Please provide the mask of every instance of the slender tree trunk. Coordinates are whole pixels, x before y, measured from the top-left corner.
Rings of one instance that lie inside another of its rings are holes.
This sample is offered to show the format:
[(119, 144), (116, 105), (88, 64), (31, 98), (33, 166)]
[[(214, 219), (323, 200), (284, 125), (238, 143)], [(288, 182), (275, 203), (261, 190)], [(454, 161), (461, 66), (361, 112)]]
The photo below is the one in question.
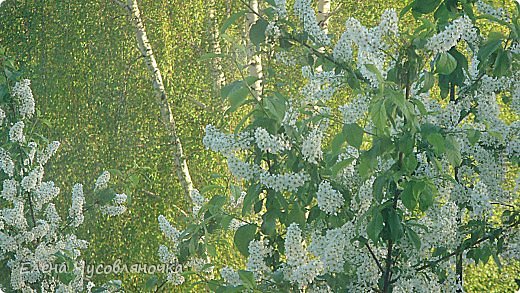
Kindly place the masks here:
[(136, 36), (139, 50), (145, 60), (147, 67), (152, 78), (155, 93), (155, 97), (160, 109), (161, 120), (164, 124), (170, 136), (172, 147), (175, 170), (179, 179), (180, 183), (186, 194), (188, 199), (193, 188), (193, 185), (182, 146), (181, 142), (177, 133), (176, 126), (170, 105), (164, 86), (162, 76), (157, 64), (153, 51), (146, 34), (145, 27), (140, 15), (140, 11), (136, 0), (127, 0), (126, 4), (117, 0), (113, 0), (127, 10), (132, 23), (135, 29)]
[[(318, 3), (318, 12), (317, 19), (319, 24), (321, 28), (324, 32), (326, 35), (328, 32), (328, 22), (330, 11), (331, 4), (331, 0), (319, 0)], [(316, 68), (317, 73), (318, 72), (322, 72), (323, 70), (322, 66), (321, 65)], [(325, 49), (323, 47), (319, 48), (320, 52), (324, 53)]]
[[(210, 45), (210, 49), (213, 53), (218, 54), (222, 54), (220, 43), (220, 37), (219, 33), (218, 20), (216, 16), (216, 1), (212, 0), (209, 4), (208, 15), (208, 26)], [(220, 96), (220, 92), (222, 88), (225, 83), (225, 76), (222, 67), (221, 58), (217, 57), (211, 59), (211, 69), (213, 81), (214, 95), (216, 97)]]
[[(261, 96), (263, 89), (262, 80), (263, 76), (262, 67), (262, 62), (260, 54), (255, 54), (256, 48), (252, 47), (252, 44), (248, 43), (248, 50), (249, 54), (248, 67), (249, 75), (260, 79), (251, 85), (251, 86), (255, 94), (255, 98), (259, 100)], [(247, 14), (246, 23), (246, 37), (248, 40), (249, 31), (252, 25), (258, 21), (258, 16), (252, 12)], [(258, 0), (249, 0), (249, 8), (258, 13), (259, 11), (259, 5)]]

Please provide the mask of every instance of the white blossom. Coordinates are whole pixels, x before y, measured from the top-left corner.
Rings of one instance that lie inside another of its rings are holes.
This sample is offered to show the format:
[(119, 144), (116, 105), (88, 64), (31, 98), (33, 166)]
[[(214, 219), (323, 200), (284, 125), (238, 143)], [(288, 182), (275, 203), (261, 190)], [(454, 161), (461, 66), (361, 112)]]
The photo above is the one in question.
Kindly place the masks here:
[(72, 220), (72, 226), (77, 227), (83, 223), (84, 219), (83, 211), (83, 207), (85, 202), (85, 200), (83, 192), (83, 185), (79, 183), (78, 183), (73, 186), (72, 195), (72, 203), (70, 208), (69, 209), (69, 216)]
[(322, 181), (319, 186), (317, 196), (318, 205), (320, 209), (328, 214), (336, 215), (339, 210), (344, 204), (344, 198), (342, 194), (336, 190), (333, 189), (329, 181)]
[(94, 190), (102, 190), (107, 188), (108, 187), (108, 183), (110, 179), (110, 174), (108, 171), (104, 171), (97, 179), (96, 181)]
[(12, 88), (12, 92), (18, 103), (18, 112), (22, 118), (31, 118), (35, 111), (35, 102), (32, 91), (30, 87), (31, 81), (27, 79), (23, 79), (23, 80), (16, 82), (15, 86)]
[(10, 129), (9, 134), (9, 138), (12, 142), (16, 142), (23, 143), (25, 140), (25, 136), (23, 132), (25, 125), (23, 121), (17, 121)]

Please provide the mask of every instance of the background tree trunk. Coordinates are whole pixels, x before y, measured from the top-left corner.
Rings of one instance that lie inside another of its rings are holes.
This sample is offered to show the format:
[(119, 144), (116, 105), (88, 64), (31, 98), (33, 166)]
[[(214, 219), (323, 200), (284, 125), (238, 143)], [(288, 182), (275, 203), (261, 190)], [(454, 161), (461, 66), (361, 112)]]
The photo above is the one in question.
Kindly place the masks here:
[(193, 185), (180, 139), (177, 133), (176, 125), (164, 86), (162, 76), (157, 64), (151, 45), (147, 37), (145, 27), (140, 15), (140, 11), (136, 0), (128, 0), (126, 4), (117, 0), (113, 0), (127, 10), (132, 23), (135, 29), (136, 36), (139, 50), (145, 60), (146, 64), (151, 76), (155, 93), (156, 100), (160, 108), (161, 120), (164, 124), (170, 136), (172, 147), (175, 170), (179, 179), (180, 183), (186, 194), (187, 198), (190, 198), (191, 191), (193, 190)]
[[(248, 68), (249, 76), (257, 77), (259, 80), (252, 84), (251, 86), (255, 94), (255, 98), (259, 100), (261, 98), (262, 90), (262, 80), (263, 76), (261, 55), (256, 54), (256, 48), (252, 47), (253, 46), (248, 40), (248, 54), (249, 52)], [(259, 17), (254, 13), (252, 12), (247, 14), (245, 36), (249, 41), (249, 31), (252, 25), (256, 23)], [(258, 0), (250, 0), (249, 5), (250, 9), (258, 13), (259, 9), (259, 5)]]
[[(220, 37), (219, 30), (218, 21), (216, 13), (216, 1), (212, 0), (209, 4), (208, 15), (208, 21), (209, 41), (211, 53), (217, 54), (221, 54), (222, 52), (220, 44)], [(220, 97), (220, 92), (225, 83), (225, 77), (222, 66), (222, 59), (219, 57), (211, 59), (211, 72), (213, 80), (214, 97)]]
[[(317, 19), (320, 26), (326, 35), (328, 32), (328, 22), (330, 11), (331, 1), (329, 0), (319, 0), (318, 3), (318, 12)], [(317, 73), (318, 72), (322, 72), (324, 70), (323, 69), (321, 65), (316, 68)], [(320, 52), (324, 52), (324, 48), (322, 47), (318, 49)]]

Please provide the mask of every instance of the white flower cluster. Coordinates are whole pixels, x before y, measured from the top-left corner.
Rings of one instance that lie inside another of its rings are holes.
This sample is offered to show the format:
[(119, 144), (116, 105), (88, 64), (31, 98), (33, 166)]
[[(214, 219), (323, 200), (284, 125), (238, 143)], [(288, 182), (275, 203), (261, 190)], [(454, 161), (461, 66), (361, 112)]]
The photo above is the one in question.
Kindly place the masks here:
[(481, 0), (479, 0), (475, 3), (478, 11), (483, 14), (487, 14), (496, 18), (502, 20), (506, 22), (509, 22), (510, 20), (506, 13), (506, 11), (502, 8), (495, 8)]
[(27, 79), (22, 80), (17, 82), (12, 89), (12, 94), (16, 97), (18, 104), (18, 111), (20, 115), (23, 119), (32, 117), (35, 111), (35, 102), (32, 91), (30, 85), (31, 81)]
[(314, 164), (318, 164), (322, 160), (323, 154), (322, 148), (323, 132), (320, 128), (316, 127), (310, 131), (304, 139), (301, 148), (301, 152), (304, 159), (308, 162)]
[(447, 52), (448, 51), (457, 44), (460, 39), (463, 39), (472, 45), (476, 41), (477, 37), (476, 38), (477, 33), (471, 21), (466, 15), (455, 20), (442, 31), (439, 33), (431, 37), (426, 44), (426, 48), (431, 51), (435, 54)]
[(72, 225), (73, 227), (77, 227), (82, 224), (84, 220), (83, 209), (83, 208), (85, 201), (83, 190), (83, 185), (79, 183), (78, 183), (73, 186), (72, 197), (72, 203), (70, 208), (69, 209), (69, 216), (72, 220)]
[(308, 252), (303, 246), (304, 242), (302, 235), (302, 231), (296, 223), (292, 223), (287, 229), (286, 238), (284, 244), (286, 258), (286, 265), (283, 269), (284, 278), (290, 282), (298, 285), (299, 289), (304, 289), (314, 282), (315, 278), (323, 273), (323, 265), (319, 259), (309, 259)]
[(124, 213), (127, 209), (128, 208), (124, 205), (127, 203), (127, 199), (128, 199), (127, 195), (123, 193), (124, 194), (115, 194), (114, 198), (109, 205), (107, 205), (100, 207), (100, 210), (102, 214), (109, 216), (118, 216)]
[(181, 232), (179, 232), (176, 228), (172, 226), (168, 220), (162, 215), (161, 214), (158, 218), (159, 225), (160, 229), (171, 242), (176, 246), (178, 243)]
[(227, 160), (228, 168), (232, 175), (239, 179), (251, 180), (255, 178), (261, 172), (261, 168), (259, 166), (245, 162), (241, 160), (234, 155), (230, 155)]
[(302, 69), (302, 76), (307, 79), (308, 79), (308, 83), (300, 90), (300, 92), (304, 98), (304, 103), (308, 103), (315, 104), (318, 102), (326, 102), (331, 99), (338, 88), (342, 83), (342, 73), (338, 74), (333, 71), (329, 71), (313, 72), (309, 66), (304, 66)]
[(319, 186), (317, 193), (318, 208), (328, 214), (336, 215), (341, 207), (344, 205), (344, 198), (342, 194), (336, 190), (332, 188), (332, 187), (329, 181), (322, 181)]
[(237, 286), (242, 285), (242, 281), (240, 279), (238, 272), (237, 272), (233, 269), (227, 266), (226, 266), (221, 269), (220, 273), (222, 278), (226, 283), (227, 284), (233, 286)]
[(110, 180), (110, 174), (108, 171), (104, 171), (97, 179), (96, 181), (94, 190), (96, 191), (106, 189)]
[(220, 131), (212, 125), (208, 124), (205, 129), (205, 135), (203, 139), (203, 143), (205, 147), (214, 151), (222, 154), (226, 156), (229, 155), (235, 151), (248, 148), (252, 140), (247, 133), (240, 133), (237, 138), (232, 134), (226, 134)]
[(7, 174), (11, 178), (14, 174), (14, 170), (15, 166), (8, 152), (7, 151), (0, 147), (0, 167), (6, 175)]
[(348, 224), (346, 224), (339, 228), (327, 230), (324, 236), (317, 232), (313, 235), (311, 243), (309, 247), (309, 251), (318, 257), (323, 264), (324, 269), (323, 273), (339, 273), (343, 272), (347, 256), (345, 252), (354, 249), (351, 245), (350, 240), (348, 236), (351, 234), (348, 230)]
[(9, 140), (13, 142), (23, 143), (25, 140), (25, 136), (23, 132), (24, 130), (25, 125), (23, 121), (18, 121), (10, 128), (9, 135)]
[(333, 50), (333, 56), (337, 62), (349, 62), (353, 57), (353, 44), (357, 45), (358, 49), (357, 56), (357, 66), (363, 76), (371, 82), (372, 86), (377, 87), (378, 83), (376, 74), (367, 69), (366, 65), (373, 64), (385, 78), (386, 72), (385, 68), (387, 56), (384, 52), (389, 47), (385, 41), (385, 37), (395, 37), (398, 33), (398, 18), (395, 10), (391, 9), (383, 12), (379, 26), (369, 29), (364, 26), (357, 20), (353, 18), (347, 19), (345, 26), (345, 31), (336, 45)]
[(280, 18), (285, 18), (287, 17), (287, 13), (286, 0), (274, 0), (274, 8), (276, 12)]
[(287, 191), (291, 192), (295, 192), (309, 180), (310, 180), (310, 176), (306, 173), (302, 171), (295, 173), (290, 172), (282, 174), (272, 174), (266, 171), (263, 171), (260, 176), (260, 182), (267, 187), (279, 192)]
[(356, 123), (360, 119), (365, 116), (367, 112), (369, 107), (370, 97), (366, 95), (359, 95), (349, 103), (339, 107), (339, 111), (343, 114), (343, 120), (345, 124)]
[(294, 4), (294, 12), (299, 18), (303, 25), (304, 31), (309, 34), (314, 41), (318, 44), (323, 45), (330, 45), (330, 39), (320, 27), (317, 20), (315, 11), (312, 9), (310, 0), (296, 0)]
[(192, 209), (193, 216), (197, 217), (202, 215), (199, 215), (199, 212), (203, 205), (207, 200), (204, 196), (200, 194), (200, 193), (197, 189), (193, 189), (190, 194), (190, 197), (192, 201), (193, 206)]
[(246, 264), (246, 269), (254, 273), (255, 279), (260, 280), (264, 278), (267, 274), (271, 272), (270, 268), (269, 268), (265, 262), (265, 258), (269, 257), (272, 253), (272, 249), (269, 245), (269, 241), (266, 239), (261, 240), (253, 240), (249, 243), (248, 247), (249, 255)]
[(55, 154), (60, 145), (61, 144), (57, 141), (52, 141), (52, 142), (48, 144), (47, 148), (42, 152), (39, 154), (38, 159), (37, 158), (39, 164), (43, 165), (47, 164), (48, 160)]
[(263, 151), (268, 152), (273, 154), (277, 154), (286, 150), (290, 150), (290, 144), (283, 137), (270, 134), (267, 130), (261, 127), (257, 127), (255, 131), (254, 135), (257, 146)]

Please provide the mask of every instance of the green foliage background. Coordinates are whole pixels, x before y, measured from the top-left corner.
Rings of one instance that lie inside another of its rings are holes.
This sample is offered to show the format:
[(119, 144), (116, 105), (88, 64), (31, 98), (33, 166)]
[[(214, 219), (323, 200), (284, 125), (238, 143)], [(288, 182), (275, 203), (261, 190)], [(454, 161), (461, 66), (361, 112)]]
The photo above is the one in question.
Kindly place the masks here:
[[(189, 209), (172, 167), (169, 139), (159, 120), (159, 110), (154, 100), (152, 87), (144, 63), (137, 50), (134, 32), (121, 8), (108, 0), (81, 1), (71, 0), (37, 1), (24, 0), (8, 1), (0, 7), (0, 44), (7, 48), (9, 54), (19, 60), (26, 77), (32, 80), (32, 86), (41, 116), (49, 122), (40, 124), (41, 132), (49, 138), (61, 141), (62, 147), (46, 176), (55, 180), (62, 188), (62, 200), (65, 208), (69, 203), (69, 196), (73, 183), (93, 184), (98, 175), (105, 169), (120, 170), (116, 180), (132, 198), (128, 213), (116, 219), (109, 219), (96, 215), (87, 218), (86, 230), (79, 234), (92, 243), (87, 252), (87, 262), (109, 264), (119, 258), (124, 264), (143, 263), (158, 263), (157, 248), (162, 237), (157, 224), (158, 215), (163, 214), (180, 226), (184, 226), (182, 214), (178, 209)], [(210, 50), (207, 12), (210, 5), (215, 5), (219, 24), (240, 7), (238, 2), (228, 0), (222, 1), (144, 0), (139, 2), (144, 22), (164, 78), (195, 186), (200, 188), (213, 180), (211, 174), (225, 172), (226, 161), (204, 149), (201, 141), (207, 123), (222, 125), (221, 102), (213, 91), (209, 61), (199, 58)], [(333, 0), (331, 6), (339, 11), (331, 18), (330, 32), (341, 32), (346, 18), (351, 16), (360, 19), (366, 26), (377, 22), (384, 8), (403, 8), (407, 1), (387, 0), (360, 1), (356, 0), (342, 0), (340, 6)], [(502, 272), (493, 264), (467, 271), (467, 292), (513, 292), (516, 287), (512, 278), (519, 267), (509, 266)], [(141, 292), (148, 277), (142, 275), (97, 276), (95, 280), (100, 283), (113, 278), (122, 279), (125, 289), (131, 292)], [(218, 248), (222, 260), (230, 258), (237, 262), (243, 261), (231, 250), (231, 242)], [(224, 71), (229, 80), (236, 78), (237, 71), (232, 62), (224, 60)], [(281, 78), (299, 84), (299, 75)], [(242, 35), (238, 27), (229, 33), (238, 39)], [(512, 5), (512, 1), (498, 1), (502, 4)], [(179, 291), (190, 290), (184, 286)], [(346, 97), (337, 104), (345, 103)], [(166, 286), (166, 291), (175, 290)], [(225, 47), (224, 51), (234, 49)]]

